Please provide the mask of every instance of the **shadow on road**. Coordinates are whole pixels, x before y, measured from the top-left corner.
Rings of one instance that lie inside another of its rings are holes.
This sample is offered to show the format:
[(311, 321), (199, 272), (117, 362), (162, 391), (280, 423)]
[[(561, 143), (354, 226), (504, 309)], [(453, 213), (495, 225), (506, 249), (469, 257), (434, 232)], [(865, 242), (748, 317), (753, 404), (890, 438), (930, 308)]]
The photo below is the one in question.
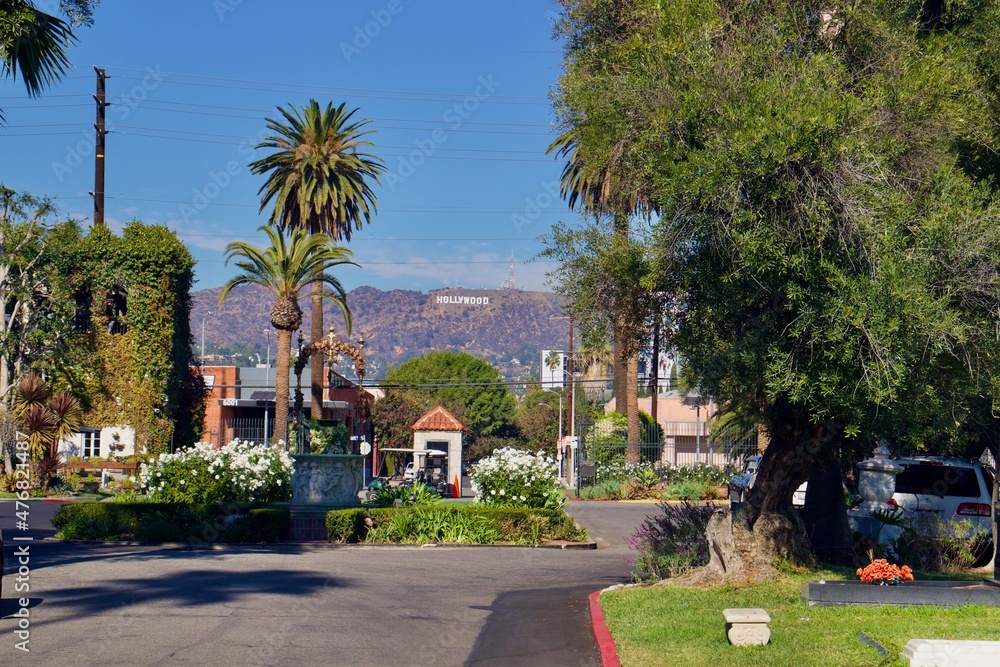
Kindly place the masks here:
[(121, 578), (87, 584), (77, 583), (70, 587), (46, 589), (45, 604), (57, 604), (60, 609), (70, 611), (69, 616), (106, 613), (110, 599), (129, 600), (129, 604), (163, 603), (175, 608), (238, 603), (244, 597), (263, 595), (293, 597), (306, 596), (333, 588), (342, 589), (352, 585), (346, 579), (330, 577), (327, 573), (277, 569), (238, 572), (187, 568), (150, 578)]
[(591, 627), (588, 595), (596, 589), (595, 583), (565, 588), (518, 591), (504, 594), (498, 597), (490, 608), (491, 614), (477, 639), (471, 655), (466, 663), (466, 667), (505, 667), (511, 665), (557, 667), (589, 667), (602, 665), (599, 651)]

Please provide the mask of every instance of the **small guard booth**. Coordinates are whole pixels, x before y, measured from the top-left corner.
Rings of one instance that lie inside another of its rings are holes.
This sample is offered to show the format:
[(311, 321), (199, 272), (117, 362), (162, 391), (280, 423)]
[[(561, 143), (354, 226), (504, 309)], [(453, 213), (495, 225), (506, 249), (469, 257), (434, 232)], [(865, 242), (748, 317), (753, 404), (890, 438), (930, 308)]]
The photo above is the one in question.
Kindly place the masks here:
[(414, 434), (414, 450), (438, 450), (447, 452), (447, 477), (449, 484), (451, 497), (461, 498), (462, 490), (461, 469), (464, 425), (443, 407), (439, 406), (429, 411), (414, 423), (412, 427)]

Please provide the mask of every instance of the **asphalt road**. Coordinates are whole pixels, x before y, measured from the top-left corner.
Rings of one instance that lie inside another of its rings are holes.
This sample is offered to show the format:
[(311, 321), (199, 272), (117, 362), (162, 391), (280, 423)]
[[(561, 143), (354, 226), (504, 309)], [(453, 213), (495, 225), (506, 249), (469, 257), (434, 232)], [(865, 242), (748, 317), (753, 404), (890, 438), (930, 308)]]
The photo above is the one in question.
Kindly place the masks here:
[[(30, 546), (30, 654), (15, 649), (19, 605), (13, 596), (17, 565), (13, 562), (13, 503), (0, 503), (0, 525), (4, 530), (8, 563), (0, 609), (0, 664), (176, 665), (600, 665), (586, 601), (589, 592), (628, 579), (623, 538), (654, 506), (578, 502), (569, 508), (608, 547), (591, 551), (492, 547), (439, 547), (237, 548), (222, 551), (81, 545), (36, 541)], [(52, 514), (48, 504), (32, 503), (32, 519)]]

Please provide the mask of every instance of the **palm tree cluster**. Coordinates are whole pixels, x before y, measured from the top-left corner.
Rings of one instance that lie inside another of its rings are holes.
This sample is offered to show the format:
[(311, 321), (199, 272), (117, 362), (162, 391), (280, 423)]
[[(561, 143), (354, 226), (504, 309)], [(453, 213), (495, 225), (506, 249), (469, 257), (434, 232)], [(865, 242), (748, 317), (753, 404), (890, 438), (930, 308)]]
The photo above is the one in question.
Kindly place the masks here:
[(14, 427), (26, 436), (31, 460), (39, 462), (45, 479), (54, 473), (58, 458), (58, 445), (61, 440), (79, 431), (82, 425), (83, 413), (80, 403), (74, 396), (65, 390), (52, 394), (51, 389), (41, 377), (34, 373), (28, 373), (15, 388), (12, 414)]
[[(351, 263), (352, 252), (334, 243), (340, 240), (349, 241), (353, 231), (360, 230), (377, 210), (377, 199), (372, 186), (384, 170), (382, 161), (362, 149), (374, 145), (363, 138), (370, 133), (368, 120), (352, 120), (358, 109), (347, 111), (345, 104), (323, 107), (314, 99), (303, 108), (277, 108), (283, 120), (267, 118), (268, 128), (271, 132), (256, 148), (272, 151), (250, 165), (253, 173), (268, 176), (258, 192), (261, 196), (260, 211), (272, 207), (268, 226), (262, 227), (271, 245), (262, 250), (244, 242), (231, 242), (226, 249), (226, 262), (233, 260), (242, 272), (227, 283), (219, 296), (220, 305), (236, 285), (257, 284), (269, 290), (275, 298), (270, 320), (278, 335), (276, 379), (275, 439), (286, 438), (289, 400), (289, 367), (292, 333), (302, 327), (303, 315), (299, 295), (311, 284), (311, 341), (323, 339), (323, 305), (330, 300), (340, 308), (349, 334), (352, 324), (344, 290), (338, 279), (328, 272), (333, 267)], [(324, 371), (324, 356), (320, 351), (311, 358), (311, 411), (313, 418), (322, 418)]]

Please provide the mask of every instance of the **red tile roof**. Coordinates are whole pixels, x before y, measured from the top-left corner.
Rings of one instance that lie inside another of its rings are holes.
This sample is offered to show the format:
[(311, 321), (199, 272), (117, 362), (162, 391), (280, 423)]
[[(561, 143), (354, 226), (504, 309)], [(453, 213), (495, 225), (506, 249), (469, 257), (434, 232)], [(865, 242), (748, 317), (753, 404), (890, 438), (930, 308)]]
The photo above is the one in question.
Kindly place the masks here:
[(424, 415), (412, 426), (412, 430), (417, 431), (464, 431), (464, 425), (443, 407), (438, 406), (428, 412)]

